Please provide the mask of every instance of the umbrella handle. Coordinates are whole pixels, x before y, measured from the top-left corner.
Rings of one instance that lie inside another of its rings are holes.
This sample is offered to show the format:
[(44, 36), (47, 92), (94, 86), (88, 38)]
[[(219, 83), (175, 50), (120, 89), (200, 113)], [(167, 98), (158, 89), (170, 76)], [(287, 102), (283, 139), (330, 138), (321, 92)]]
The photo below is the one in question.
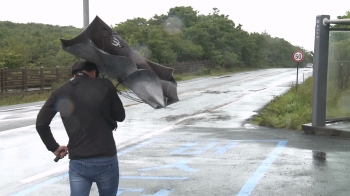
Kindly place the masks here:
[(56, 162), (58, 162), (59, 159), (61, 159), (60, 154), (59, 155), (58, 154), (54, 160)]
[(61, 152), (65, 152), (63, 151), (61, 151), (56, 157), (54, 160), (56, 162), (60, 161), (58, 160), (61, 159), (60, 154)]

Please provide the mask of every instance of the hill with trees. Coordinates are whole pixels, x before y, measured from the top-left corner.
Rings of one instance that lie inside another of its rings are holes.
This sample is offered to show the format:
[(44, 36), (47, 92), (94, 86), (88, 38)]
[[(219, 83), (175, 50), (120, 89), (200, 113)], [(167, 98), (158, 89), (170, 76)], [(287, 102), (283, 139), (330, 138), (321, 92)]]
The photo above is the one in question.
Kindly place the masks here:
[[(304, 63), (312, 62), (312, 52), (304, 50), (302, 47), (294, 46), (282, 38), (272, 37), (266, 32), (257, 33), (259, 32), (250, 33), (244, 30), (241, 24), (235, 24), (227, 15), (221, 14), (217, 8), (213, 8), (213, 12), (207, 15), (199, 15), (198, 12), (191, 7), (175, 7), (170, 9), (167, 14), (160, 15), (156, 15), (150, 19), (138, 18), (131, 19), (112, 26), (113, 30), (122, 36), (127, 43), (143, 57), (160, 64), (167, 64), (175, 62), (180, 62), (204, 60), (211, 60), (216, 62), (220, 66), (225, 66), (225, 68), (257, 68), (280, 67), (295, 67), (295, 63), (291, 59), (291, 54), (296, 50), (302, 50), (306, 54)], [(32, 23), (22, 24), (5, 21), (0, 21), (0, 67), (17, 68), (23, 67), (34, 68), (43, 66), (46, 67), (61, 67), (70, 66), (77, 58), (62, 50), (59, 38), (70, 39), (81, 33), (83, 29), (76, 28), (71, 26), (66, 27)]]

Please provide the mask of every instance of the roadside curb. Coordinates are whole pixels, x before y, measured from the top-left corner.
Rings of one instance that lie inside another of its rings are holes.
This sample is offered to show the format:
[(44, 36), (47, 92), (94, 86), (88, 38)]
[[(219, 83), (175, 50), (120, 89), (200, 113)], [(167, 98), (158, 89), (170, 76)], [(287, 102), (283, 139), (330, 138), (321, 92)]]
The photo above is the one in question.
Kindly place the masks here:
[(305, 131), (303, 132), (309, 134), (313, 134), (329, 136), (337, 137), (341, 138), (345, 138), (350, 139), (350, 130), (349, 128), (344, 126), (344, 128), (340, 127), (324, 126), (318, 126), (316, 127), (311, 125), (311, 123), (307, 124), (303, 124), (302, 126), (302, 130)]

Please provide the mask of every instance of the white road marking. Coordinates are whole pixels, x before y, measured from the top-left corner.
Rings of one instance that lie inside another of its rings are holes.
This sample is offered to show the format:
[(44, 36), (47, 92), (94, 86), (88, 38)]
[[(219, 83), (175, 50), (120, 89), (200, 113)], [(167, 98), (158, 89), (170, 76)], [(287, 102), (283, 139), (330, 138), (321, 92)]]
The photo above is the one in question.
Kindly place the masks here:
[(43, 105), (34, 105), (32, 106), (27, 106), (15, 108), (7, 109), (0, 110), (0, 112), (4, 112), (18, 110), (31, 108), (40, 107)]
[(24, 117), (18, 118), (4, 119), (0, 119), (0, 123), (3, 122), (7, 122), (16, 121), (25, 120), (36, 119), (36, 116), (31, 116), (33, 117)]
[(29, 183), (37, 180), (42, 179), (48, 176), (59, 173), (67, 172), (68, 170), (68, 168), (69, 164), (67, 163), (65, 164), (64, 164), (56, 168), (52, 169), (49, 170), (38, 174), (27, 178), (20, 181), (18, 182), (25, 183)]

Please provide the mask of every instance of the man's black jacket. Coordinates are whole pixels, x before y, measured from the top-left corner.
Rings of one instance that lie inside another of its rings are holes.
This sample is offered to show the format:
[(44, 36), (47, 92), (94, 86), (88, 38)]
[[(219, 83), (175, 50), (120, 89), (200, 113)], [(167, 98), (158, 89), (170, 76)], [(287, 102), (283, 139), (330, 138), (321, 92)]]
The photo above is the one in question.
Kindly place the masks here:
[(71, 80), (55, 90), (38, 113), (36, 124), (36, 128), (41, 138), (48, 150), (54, 152), (59, 146), (53, 136), (50, 128), (50, 124), (54, 116), (59, 112), (69, 138), (68, 147), (70, 159), (76, 159), (106, 156), (114, 156), (116, 153), (116, 145), (113, 136), (113, 131), (117, 126), (117, 122), (122, 122), (125, 118), (125, 110), (115, 88), (110, 80), (102, 78), (90, 78), (85, 74), (79, 73), (77, 77)]

